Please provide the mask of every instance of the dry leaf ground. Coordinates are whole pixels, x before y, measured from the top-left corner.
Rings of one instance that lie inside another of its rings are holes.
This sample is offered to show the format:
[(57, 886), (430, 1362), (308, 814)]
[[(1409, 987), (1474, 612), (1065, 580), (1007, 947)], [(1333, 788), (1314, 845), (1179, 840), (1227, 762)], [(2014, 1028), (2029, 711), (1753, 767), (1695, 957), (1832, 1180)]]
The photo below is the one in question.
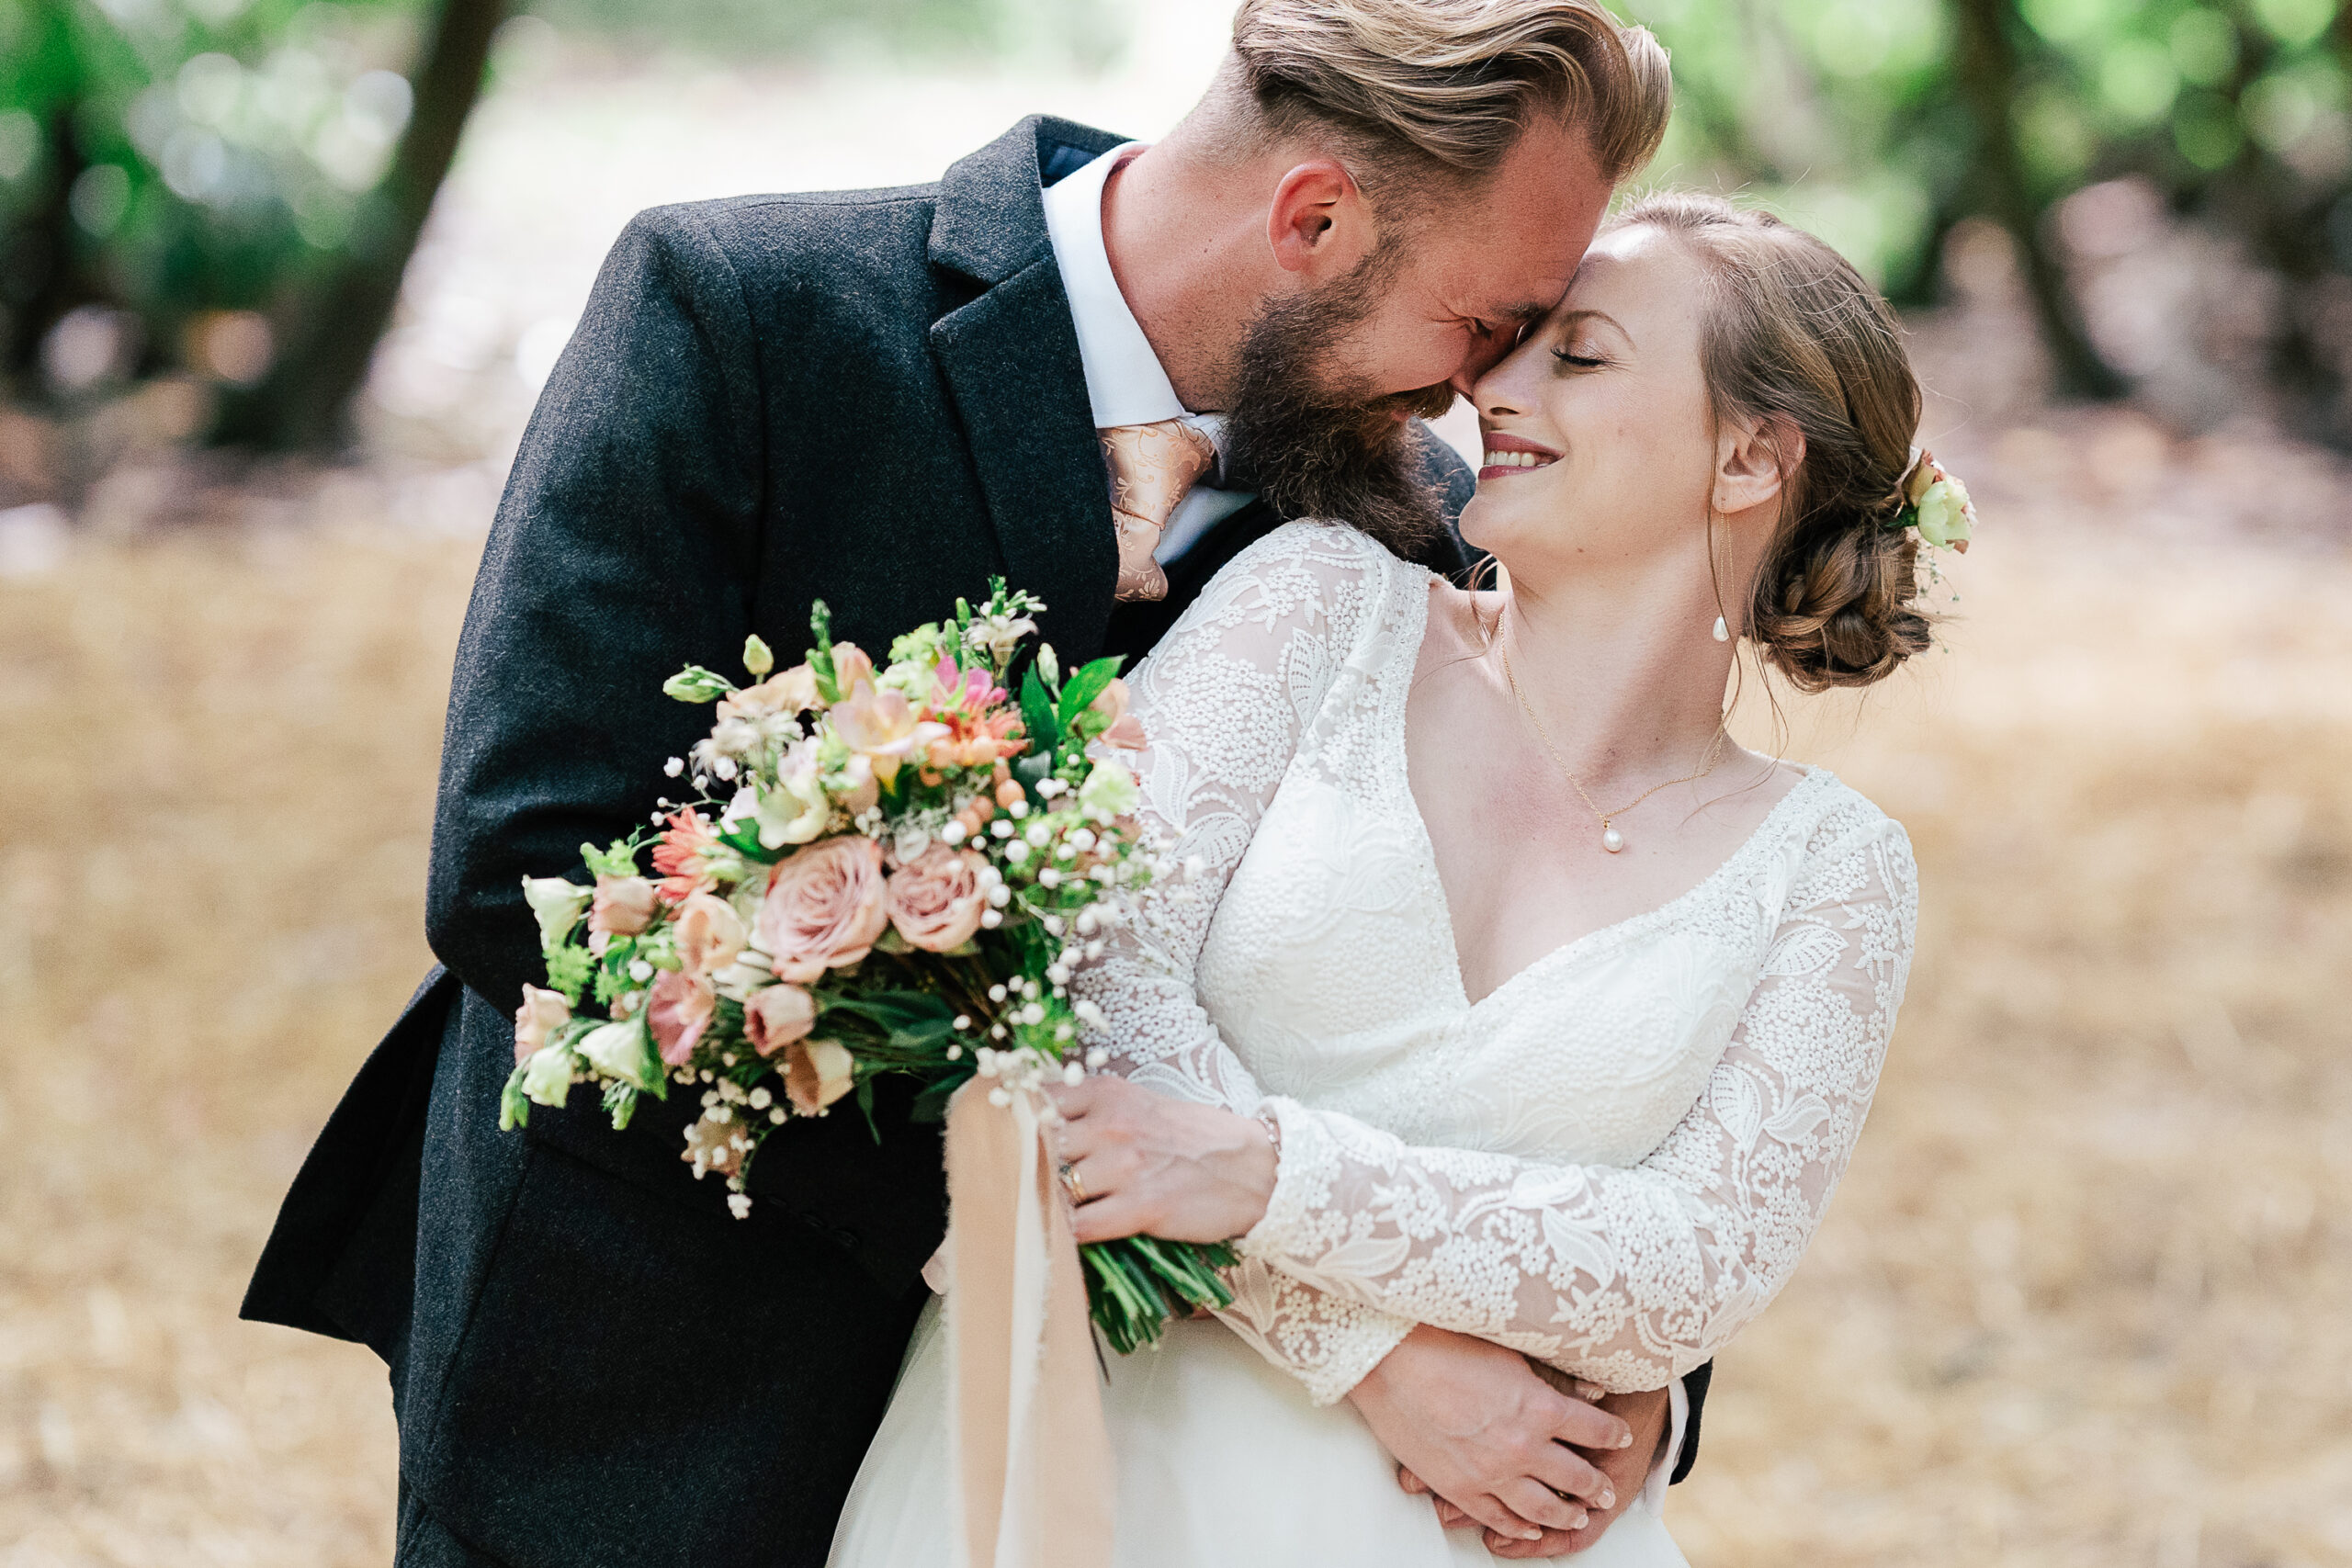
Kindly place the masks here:
[[(2309, 527), (2314, 505), (2346, 515), (2339, 469), (2294, 448), (2172, 442), (2128, 417), (2076, 418), (1956, 447), (1989, 516), (1942, 651), (1865, 702), (1791, 705), (1791, 749), (1832, 763), (1910, 825), (1925, 877), (1919, 962), (1877, 1109), (1823, 1236), (1792, 1288), (1722, 1360), (1699, 1478), (1675, 1494), (1674, 1522), (1700, 1564), (2132, 1564), (2244, 1568), (2352, 1562), (2352, 1045), (2342, 998), (2352, 961), (2352, 558)], [(0, 1567), (381, 1564), (390, 1558), (392, 1431), (383, 1379), (366, 1351), (233, 1320), (243, 1278), (311, 1134), (427, 960), (419, 932), (422, 876), (447, 671), (479, 541), (358, 520), (297, 527), (282, 503), (268, 521), (76, 544), (54, 573), (0, 585)], [(2200, 524), (2231, 509), (2302, 523), (2268, 539)]]

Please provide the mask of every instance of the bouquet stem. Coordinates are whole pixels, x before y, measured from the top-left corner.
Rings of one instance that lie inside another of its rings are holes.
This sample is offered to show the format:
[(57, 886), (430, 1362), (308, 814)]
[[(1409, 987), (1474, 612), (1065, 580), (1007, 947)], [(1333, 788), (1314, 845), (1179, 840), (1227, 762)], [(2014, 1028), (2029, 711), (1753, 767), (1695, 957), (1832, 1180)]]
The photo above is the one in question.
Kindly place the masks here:
[(1229, 1244), (1193, 1244), (1139, 1235), (1083, 1246), (1080, 1252), (1086, 1269), (1091, 1318), (1115, 1352), (1123, 1355), (1159, 1339), (1170, 1319), (1203, 1308), (1216, 1310), (1230, 1306), (1233, 1297), (1218, 1272), (1239, 1262)]

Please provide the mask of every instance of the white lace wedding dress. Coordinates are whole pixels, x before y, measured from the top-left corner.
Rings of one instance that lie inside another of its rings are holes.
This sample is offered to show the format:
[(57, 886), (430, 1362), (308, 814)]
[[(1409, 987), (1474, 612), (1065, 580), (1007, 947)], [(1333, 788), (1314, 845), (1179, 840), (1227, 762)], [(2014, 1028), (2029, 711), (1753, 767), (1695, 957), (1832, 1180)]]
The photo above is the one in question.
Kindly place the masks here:
[[(1825, 771), (1810, 771), (1722, 867), (1670, 903), (1553, 950), (1475, 1004), (1467, 999), (1430, 842), (1408, 784), (1403, 727), (1432, 579), (1341, 525), (1294, 523), (1246, 551), (1220, 573), (1132, 682), (1151, 744), (1139, 767), (1147, 810), (1208, 867), (1192, 899), (1159, 898), (1079, 987), (1106, 1010), (1115, 1069), (1159, 1090), (1278, 1115), (1283, 1148), (1270, 1213), (1245, 1239), (1231, 1312), (1175, 1325), (1161, 1347), (1112, 1362), (1103, 1398), (1118, 1466), (1117, 1568), (1428, 1568), (1489, 1562), (1475, 1530), (1441, 1531), (1428, 1503), (1396, 1489), (1392, 1463), (1343, 1395), (1417, 1321), (1480, 1336), (1620, 1391), (1658, 1388), (1711, 1358), (1787, 1280), (1817, 1224), (1865, 1117), (1904, 986), (1916, 912), (1916, 873), (1902, 829)], [(950, 1562), (944, 1347), (933, 1303), (844, 1511), (831, 1560), (841, 1568), (944, 1568)], [(1658, 1518), (1659, 1477), (1578, 1562), (1588, 1568), (1661, 1568), (1684, 1562)]]

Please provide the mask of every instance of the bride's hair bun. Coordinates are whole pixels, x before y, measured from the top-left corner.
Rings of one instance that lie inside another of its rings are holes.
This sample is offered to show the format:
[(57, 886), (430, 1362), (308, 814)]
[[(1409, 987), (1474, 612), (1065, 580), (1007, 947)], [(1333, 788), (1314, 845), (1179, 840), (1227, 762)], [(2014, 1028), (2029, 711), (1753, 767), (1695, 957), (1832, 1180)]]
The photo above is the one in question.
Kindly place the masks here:
[(1913, 463), (1922, 400), (1893, 310), (1845, 259), (1823, 242), (1770, 216), (1702, 195), (1654, 195), (1632, 207), (1617, 221), (1655, 227), (1690, 246), (1712, 284), (1701, 355), (1716, 417), (1759, 420), (1767, 430), (1801, 434), (1803, 459), (1784, 476), (1781, 526), (1764, 558), (1747, 607), (1744, 628), (1767, 659), (1804, 692), (1865, 685), (1883, 678), (1930, 644), (1931, 622), (1919, 604), (1917, 533), (1893, 525)]

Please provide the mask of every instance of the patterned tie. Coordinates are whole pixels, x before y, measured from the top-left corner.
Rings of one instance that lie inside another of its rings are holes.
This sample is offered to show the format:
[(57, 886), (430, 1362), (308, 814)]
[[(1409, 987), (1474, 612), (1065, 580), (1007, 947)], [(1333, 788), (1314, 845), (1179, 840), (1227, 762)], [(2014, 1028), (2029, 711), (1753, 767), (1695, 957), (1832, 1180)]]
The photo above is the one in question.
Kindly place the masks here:
[(1213, 465), (1216, 454), (1210, 437), (1183, 421), (1173, 419), (1146, 424), (1108, 427), (1097, 431), (1108, 469), (1119, 558), (1116, 596), (1121, 601), (1162, 599), (1168, 591), (1167, 579), (1154, 557), (1164, 525), (1185, 494)]

